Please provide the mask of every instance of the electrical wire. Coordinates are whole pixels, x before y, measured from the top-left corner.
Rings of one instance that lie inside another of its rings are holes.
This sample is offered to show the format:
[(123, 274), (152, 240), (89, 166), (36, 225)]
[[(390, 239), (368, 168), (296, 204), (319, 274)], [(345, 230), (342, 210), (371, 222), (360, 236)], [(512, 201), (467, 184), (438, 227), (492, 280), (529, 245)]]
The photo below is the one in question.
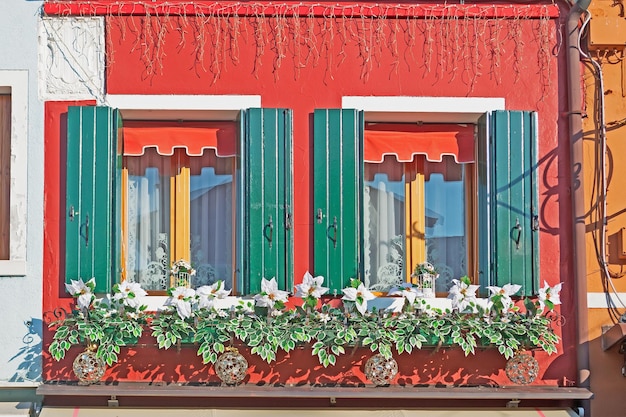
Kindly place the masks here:
[[(606, 295), (608, 310), (614, 322), (618, 321), (625, 315), (619, 311), (611, 295), (611, 292), (625, 310), (626, 306), (619, 296), (614, 284), (607, 260), (606, 247), (607, 203), (607, 193), (608, 189), (606, 167), (607, 144), (606, 133), (604, 91), (604, 80), (601, 65), (581, 49), (581, 38), (591, 18), (591, 14), (587, 11), (578, 36), (577, 48), (581, 56), (590, 62), (595, 69), (594, 76), (597, 82), (596, 96), (597, 102), (596, 126), (598, 127), (598, 137), (600, 141), (600, 150), (596, 149), (600, 156), (595, 158), (596, 164), (594, 172), (598, 173), (598, 165), (600, 165), (600, 181), (598, 194), (597, 211), (598, 216), (596, 224), (599, 224), (600, 234), (598, 239), (594, 232), (594, 242), (596, 249), (597, 258), (602, 272), (603, 284), (603, 288)], [(597, 186), (596, 179), (594, 177), (594, 195)], [(592, 193), (592, 211), (594, 205), (593, 201), (594, 199)]]

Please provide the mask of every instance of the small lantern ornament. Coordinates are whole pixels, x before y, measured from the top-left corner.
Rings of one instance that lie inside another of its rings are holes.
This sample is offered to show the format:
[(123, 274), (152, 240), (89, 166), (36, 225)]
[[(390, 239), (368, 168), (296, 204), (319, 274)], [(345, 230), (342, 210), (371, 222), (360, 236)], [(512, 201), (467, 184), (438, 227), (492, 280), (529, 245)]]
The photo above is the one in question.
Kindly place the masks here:
[(248, 367), (248, 362), (239, 352), (235, 347), (227, 347), (225, 352), (220, 355), (215, 363), (215, 371), (218, 377), (226, 384), (233, 385), (240, 383), (245, 378)]
[(392, 358), (386, 359), (382, 354), (376, 354), (368, 359), (365, 365), (365, 376), (377, 386), (387, 385), (394, 379), (398, 372), (398, 366), (396, 361)]
[(179, 287), (190, 288), (192, 287), (192, 278), (197, 272), (191, 267), (190, 263), (183, 259), (180, 259), (172, 264), (170, 272), (170, 287), (175, 288)]
[(435, 267), (431, 264), (427, 262), (424, 262), (417, 264), (413, 273), (411, 276), (417, 279), (417, 284), (418, 288), (422, 291), (424, 298), (435, 298), (436, 294), (435, 287), (435, 282), (439, 275), (436, 271)]
[(93, 344), (89, 344), (86, 349), (77, 356), (73, 362), (73, 370), (79, 381), (79, 385), (90, 385), (99, 382), (105, 373), (106, 367), (105, 362), (100, 358), (98, 358), (96, 352), (97, 346)]
[(508, 360), (505, 369), (507, 377), (514, 383), (524, 385), (532, 383), (537, 378), (539, 371), (539, 365), (536, 359), (528, 353), (518, 352), (512, 358)]

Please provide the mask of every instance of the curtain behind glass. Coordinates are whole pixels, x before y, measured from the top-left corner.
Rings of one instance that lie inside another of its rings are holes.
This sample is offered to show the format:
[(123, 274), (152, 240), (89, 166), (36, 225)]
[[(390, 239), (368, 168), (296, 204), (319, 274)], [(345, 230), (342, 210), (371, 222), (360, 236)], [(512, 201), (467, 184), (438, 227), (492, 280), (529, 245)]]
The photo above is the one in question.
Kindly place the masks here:
[(404, 187), (404, 165), (387, 157), (384, 164), (365, 164), (365, 178), (372, 181), (365, 181), (364, 194), (364, 243), (365, 285), (372, 290), (385, 291), (400, 284), (404, 281), (405, 208)]
[(158, 155), (153, 149), (148, 149), (143, 157), (124, 157), (125, 166), (128, 170), (127, 216), (126, 276), (128, 281), (140, 283), (145, 290), (166, 290), (169, 286), (169, 269), (170, 261), (169, 257), (170, 199), (170, 183), (171, 169), (170, 158)]
[(191, 229), (191, 262), (197, 273), (192, 282), (195, 287), (211, 284), (218, 280), (224, 280), (227, 289), (232, 288), (233, 272), (233, 178), (232, 174), (218, 174), (226, 170), (218, 168), (210, 167), (204, 167), (196, 174), (192, 168), (190, 213)]

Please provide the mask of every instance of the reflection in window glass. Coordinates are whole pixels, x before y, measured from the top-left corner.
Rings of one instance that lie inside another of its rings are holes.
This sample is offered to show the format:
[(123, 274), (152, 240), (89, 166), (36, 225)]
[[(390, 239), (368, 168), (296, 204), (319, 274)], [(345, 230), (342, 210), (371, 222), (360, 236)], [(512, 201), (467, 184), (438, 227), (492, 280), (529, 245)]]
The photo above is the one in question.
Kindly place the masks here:
[(467, 274), (467, 240), (465, 188), (466, 183), (465, 172), (462, 165), (457, 163), (450, 157), (444, 157), (441, 163), (426, 162), (425, 167), (426, 174), (424, 199), (426, 212), (425, 231), (426, 252), (428, 261), (436, 267), (440, 275), (436, 287), (438, 292), (447, 292), (451, 285), (451, 281)]
[(384, 291), (403, 282), (404, 275), (405, 212), (404, 174), (395, 179), (386, 173), (380, 172), (381, 164), (366, 164), (366, 178), (374, 177), (372, 181), (366, 181), (364, 189), (364, 246), (365, 284), (373, 290)]
[(225, 281), (226, 287), (230, 289), (233, 270), (233, 174), (215, 174), (215, 167), (204, 167), (198, 175), (192, 175), (190, 182), (190, 199), (191, 261), (196, 271), (196, 275), (192, 281), (195, 287), (211, 284), (220, 279)]

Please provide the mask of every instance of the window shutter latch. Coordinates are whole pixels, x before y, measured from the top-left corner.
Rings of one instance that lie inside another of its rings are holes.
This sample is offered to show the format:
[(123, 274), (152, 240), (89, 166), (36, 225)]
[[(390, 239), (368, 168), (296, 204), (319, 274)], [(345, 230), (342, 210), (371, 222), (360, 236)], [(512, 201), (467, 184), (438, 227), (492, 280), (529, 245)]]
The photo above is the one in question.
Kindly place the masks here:
[(333, 223), (328, 227), (327, 231), (327, 235), (329, 239), (333, 242), (333, 247), (336, 248), (337, 246), (337, 228), (338, 230), (337, 223), (337, 218), (338, 217), (334, 216)]
[(80, 235), (85, 241), (85, 246), (88, 247), (89, 241), (89, 215), (86, 215), (85, 221), (84, 223), (80, 225)]
[(273, 224), (272, 217), (270, 214), (269, 219), (269, 223), (264, 226), (263, 233), (264, 237), (268, 240), (270, 250), (272, 248), (273, 232)]
[(74, 217), (79, 214), (79, 212), (74, 210), (74, 206), (72, 205), (71, 204), (68, 215), (70, 220), (70, 221), (74, 221)]
[[(516, 218), (516, 224), (512, 229), (512, 237), (515, 241), (516, 246), (516, 250), (520, 248), (520, 243), (522, 232), (522, 227), (520, 223), (519, 222), (519, 218)], [(515, 238), (515, 233), (517, 233), (517, 235)]]
[(533, 215), (532, 220), (532, 226), (531, 230), (534, 231), (538, 231), (539, 229), (539, 222), (538, 215)]

